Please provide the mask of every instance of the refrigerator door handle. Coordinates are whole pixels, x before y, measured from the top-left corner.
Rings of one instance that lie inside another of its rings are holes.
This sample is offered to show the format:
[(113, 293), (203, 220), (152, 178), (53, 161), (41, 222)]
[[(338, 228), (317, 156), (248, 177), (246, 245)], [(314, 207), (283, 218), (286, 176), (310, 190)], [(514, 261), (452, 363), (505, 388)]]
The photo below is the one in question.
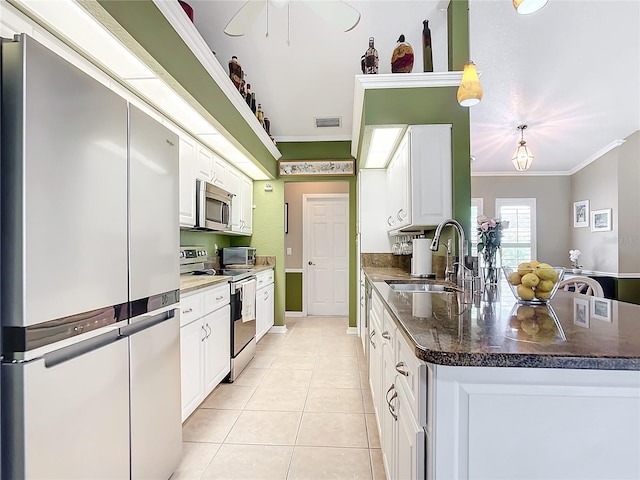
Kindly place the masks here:
[(120, 338), (117, 330), (113, 330), (103, 334), (83, 341), (73, 345), (67, 346), (46, 354), (42, 357), (46, 368), (52, 368), (63, 363), (81, 356), (98, 349), (102, 348), (119, 340)]
[(120, 329), (120, 336), (131, 336), (141, 331), (174, 318), (179, 310), (178, 304), (175, 305), (163, 308), (155, 311), (150, 315), (141, 315), (131, 319), (133, 323)]

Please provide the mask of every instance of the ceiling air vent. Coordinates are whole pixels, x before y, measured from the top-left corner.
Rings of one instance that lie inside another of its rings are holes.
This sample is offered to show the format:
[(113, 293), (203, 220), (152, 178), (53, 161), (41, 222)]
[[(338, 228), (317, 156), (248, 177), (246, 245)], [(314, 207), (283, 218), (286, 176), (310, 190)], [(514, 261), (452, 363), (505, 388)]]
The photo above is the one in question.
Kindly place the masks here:
[(337, 127), (341, 127), (341, 117), (320, 117), (322, 118), (315, 117), (315, 124), (316, 128)]

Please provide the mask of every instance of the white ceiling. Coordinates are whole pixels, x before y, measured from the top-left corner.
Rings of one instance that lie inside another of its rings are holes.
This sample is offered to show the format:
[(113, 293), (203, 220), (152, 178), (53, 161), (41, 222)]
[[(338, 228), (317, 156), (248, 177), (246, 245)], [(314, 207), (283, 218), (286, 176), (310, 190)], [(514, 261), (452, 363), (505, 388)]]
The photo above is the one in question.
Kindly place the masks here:
[[(475, 174), (514, 173), (510, 160), (519, 140), (518, 124), (527, 123), (525, 139), (536, 157), (530, 173), (572, 172), (618, 139), (623, 139), (640, 128), (640, 0), (551, 0), (543, 10), (528, 16), (517, 15), (509, 0), (470, 0), (470, 39), (471, 57), (481, 73), (484, 97), (480, 104), (470, 109), (472, 154), (477, 158), (471, 168)], [(414, 72), (422, 71), (421, 20), (429, 19), (433, 38), (435, 71), (446, 71), (446, 12), (436, 9), (441, 2), (436, 0), (406, 1), (383, 0), (349, 1), (362, 15), (360, 22), (351, 32), (343, 33), (324, 20), (316, 17), (304, 1), (292, 1), (287, 20), (287, 8), (269, 7), (268, 37), (266, 8), (245, 37), (229, 37), (222, 32), (226, 24), (243, 4), (243, 0), (188, 0), (195, 10), (195, 25), (225, 67), (232, 54), (237, 56), (272, 125), (272, 133), (279, 141), (332, 140), (351, 140), (354, 76), (360, 73), (360, 57), (366, 50), (369, 36), (374, 37), (380, 60), (380, 73), (390, 73), (390, 57), (401, 32), (414, 47), (416, 58)], [(319, 129), (314, 127), (314, 117), (340, 116), (342, 127)]]

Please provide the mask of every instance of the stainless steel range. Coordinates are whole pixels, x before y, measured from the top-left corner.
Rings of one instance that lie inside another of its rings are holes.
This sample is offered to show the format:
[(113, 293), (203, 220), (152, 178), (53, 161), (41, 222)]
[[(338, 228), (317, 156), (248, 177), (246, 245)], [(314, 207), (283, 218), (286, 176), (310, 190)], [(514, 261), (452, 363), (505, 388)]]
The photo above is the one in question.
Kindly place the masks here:
[(255, 308), (256, 286), (255, 273), (253, 269), (216, 269), (204, 268), (208, 258), (208, 254), (204, 246), (181, 246), (180, 251), (180, 264), (181, 274), (216, 275), (221, 275), (229, 277), (231, 299), (230, 303), (231, 345), (230, 373), (226, 380), (232, 383), (244, 369), (255, 355), (256, 347), (256, 331)]

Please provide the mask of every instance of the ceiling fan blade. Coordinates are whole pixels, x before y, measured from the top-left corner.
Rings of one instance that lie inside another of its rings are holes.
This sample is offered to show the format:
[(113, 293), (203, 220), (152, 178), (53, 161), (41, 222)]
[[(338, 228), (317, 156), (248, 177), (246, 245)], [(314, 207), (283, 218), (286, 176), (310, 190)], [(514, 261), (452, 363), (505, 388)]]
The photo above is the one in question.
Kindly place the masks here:
[(345, 32), (352, 30), (360, 21), (360, 14), (356, 9), (345, 2), (340, 0), (325, 0), (323, 1), (315, 1), (305, 2), (317, 14), (332, 24), (336, 26)]
[(224, 29), (224, 33), (230, 36), (242, 36), (249, 30), (256, 19), (266, 5), (266, 0), (248, 0), (230, 20)]

